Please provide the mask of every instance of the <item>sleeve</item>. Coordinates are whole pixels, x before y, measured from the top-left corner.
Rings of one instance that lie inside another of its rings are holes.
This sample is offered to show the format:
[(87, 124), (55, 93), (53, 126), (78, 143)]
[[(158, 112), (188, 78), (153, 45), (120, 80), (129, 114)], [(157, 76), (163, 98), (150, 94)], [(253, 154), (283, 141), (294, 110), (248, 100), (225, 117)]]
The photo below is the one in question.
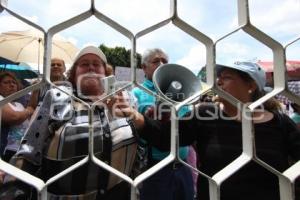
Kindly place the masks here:
[(296, 124), (287, 116), (284, 116), (285, 120), (286, 125), (285, 125), (287, 130), (288, 144), (288, 149), (289, 153), (294, 160), (295, 161), (296, 161), (300, 160), (300, 131)]
[(139, 113), (145, 114), (148, 108), (154, 108), (155, 104), (155, 97), (151, 95), (150, 95), (144, 91), (138, 88), (134, 88), (132, 91), (132, 93), (135, 99), (136, 103), (136, 107)]
[[(72, 100), (67, 94), (63, 93), (58, 89), (53, 88), (47, 91), (47, 92), (40, 107), (38, 108), (37, 113), (28, 128), (23, 138), (20, 146), (17, 152), (10, 161), (11, 164), (35, 176), (39, 177), (39, 170), (41, 169), (43, 156), (53, 136), (55, 130), (73, 117)], [(31, 194), (32, 190), (31, 186), (22, 182), (13, 176), (7, 174), (4, 179), (4, 185), (0, 189), (0, 199), (28, 199)], [(62, 85), (61, 89), (69, 93), (69, 88), (63, 87)]]
[[(51, 103), (51, 97), (44, 100), (35, 117), (31, 122), (23, 138), (20, 146), (16, 154), (11, 158), (10, 163), (11, 164), (33, 175), (37, 175), (37, 171), (38, 171), (41, 165), (42, 159), (42, 154), (45, 142), (49, 135), (48, 120), (49, 122), (49, 110)], [(4, 179), (4, 183), (0, 190), (0, 199), (26, 199), (30, 197), (31, 191), (31, 186), (19, 180), (15, 177), (7, 174)]]
[[(163, 151), (169, 151), (170, 149), (171, 127), (171, 121), (167, 121), (163, 122), (158, 120), (154, 120), (144, 115), (145, 120), (145, 124), (143, 128), (144, 129), (139, 130), (138, 133), (141, 137), (154, 146)], [(197, 131), (201, 129), (197, 128), (200, 124), (200, 120), (199, 122), (194, 116), (192, 119), (180, 119), (179, 122), (179, 138), (180, 146), (185, 146), (193, 144), (194, 141), (197, 140)]]

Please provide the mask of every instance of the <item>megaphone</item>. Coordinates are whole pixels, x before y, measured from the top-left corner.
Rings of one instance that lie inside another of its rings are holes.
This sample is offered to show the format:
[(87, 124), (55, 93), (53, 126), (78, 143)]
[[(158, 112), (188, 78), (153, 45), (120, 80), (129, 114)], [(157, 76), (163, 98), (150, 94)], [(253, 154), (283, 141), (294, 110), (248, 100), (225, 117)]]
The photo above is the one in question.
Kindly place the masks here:
[(177, 64), (164, 64), (159, 67), (154, 71), (153, 78), (153, 83), (156, 90), (159, 95), (173, 103), (178, 103), (183, 101), (191, 96), (197, 92), (201, 90), (201, 83), (199, 78), (191, 71), (185, 67)]

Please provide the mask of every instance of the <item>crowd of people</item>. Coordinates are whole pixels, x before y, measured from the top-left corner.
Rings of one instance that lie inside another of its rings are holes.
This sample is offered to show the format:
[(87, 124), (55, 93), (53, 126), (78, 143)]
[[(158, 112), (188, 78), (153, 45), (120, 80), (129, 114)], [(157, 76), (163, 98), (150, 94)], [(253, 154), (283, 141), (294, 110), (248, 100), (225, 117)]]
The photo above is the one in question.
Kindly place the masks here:
[[(26, 106), (14, 101), (3, 106), (1, 118), (1, 159), (45, 181), (73, 165), (89, 155), (92, 151), (96, 158), (108, 164), (123, 173), (134, 178), (164, 159), (170, 152), (171, 121), (169, 117), (161, 119), (155, 117), (158, 100), (139, 86), (128, 92), (134, 97), (129, 99), (120, 92), (102, 101), (105, 91), (102, 79), (113, 74), (113, 69), (108, 63), (105, 55), (98, 47), (88, 46), (78, 52), (68, 73), (64, 61), (55, 57), (51, 61), (50, 81), (55, 85), (49, 84), (38, 90), (32, 92)], [(215, 96), (211, 102), (198, 102), (191, 106), (184, 106), (179, 111), (179, 158), (211, 177), (228, 165), (243, 153), (242, 119), (240, 107), (231, 103), (225, 98)], [(253, 123), (255, 151), (257, 157), (279, 172), (284, 171), (300, 159), (300, 132), (298, 127), (300, 110), (297, 104), (293, 105), (296, 114), (290, 118), (284, 113), (278, 101), (272, 98), (253, 111), (251, 117)], [(130, 184), (97, 165), (89, 159), (83, 165), (60, 178), (48, 186), (48, 199), (54, 200), (75, 199), (107, 200), (122, 199), (130, 199)], [(139, 199), (144, 200), (160, 199), (165, 200), (210, 200), (209, 184), (208, 179), (202, 175), (196, 176), (192, 169), (175, 160), (144, 181), (139, 186)], [(237, 200), (244, 199), (273, 200), (280, 199), (278, 176), (251, 160), (228, 178), (220, 186), (220, 196), (222, 200)], [(226, 92), (239, 101), (241, 106), (248, 105), (265, 95), (266, 76), (264, 71), (257, 63), (247, 62), (241, 62), (230, 65), (217, 65), (217, 87)], [(37, 199), (37, 193), (34, 188), (11, 175), (0, 171), (0, 199), (6, 200), (17, 199)], [(156, 48), (146, 50), (142, 57), (141, 66), (145, 74), (145, 80), (141, 85), (156, 94), (157, 92), (152, 81), (154, 70), (169, 62), (168, 56), (163, 50)], [(3, 71), (0, 75), (0, 100), (20, 90), (22, 87), (14, 74)], [(90, 148), (90, 135), (94, 138), (92, 148)], [(296, 199), (300, 197), (296, 182)], [(91, 121), (88, 113), (92, 113)], [(185, 116), (191, 116), (188, 120)]]

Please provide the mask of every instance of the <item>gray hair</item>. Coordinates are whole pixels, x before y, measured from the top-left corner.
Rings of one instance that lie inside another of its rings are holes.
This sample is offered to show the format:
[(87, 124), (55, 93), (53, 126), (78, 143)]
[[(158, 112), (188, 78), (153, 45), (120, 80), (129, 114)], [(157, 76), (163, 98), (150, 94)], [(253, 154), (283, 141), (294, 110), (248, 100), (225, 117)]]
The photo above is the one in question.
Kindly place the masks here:
[(162, 49), (158, 48), (154, 48), (152, 49), (147, 49), (142, 56), (141, 63), (142, 65), (146, 65), (150, 62), (149, 61), (153, 55), (157, 54), (161, 54), (165, 55), (166, 59), (169, 60), (168, 56)]

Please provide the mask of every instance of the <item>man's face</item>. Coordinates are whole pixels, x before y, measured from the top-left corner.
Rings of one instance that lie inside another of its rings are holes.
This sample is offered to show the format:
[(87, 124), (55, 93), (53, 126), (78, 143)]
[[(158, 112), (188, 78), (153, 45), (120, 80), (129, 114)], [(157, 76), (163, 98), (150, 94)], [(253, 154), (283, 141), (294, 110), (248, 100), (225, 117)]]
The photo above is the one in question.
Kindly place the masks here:
[(63, 61), (59, 59), (52, 59), (51, 62), (51, 79), (52, 81), (59, 80), (63, 78), (63, 74), (65, 71), (65, 66)]
[(163, 54), (158, 53), (156, 54), (155, 54), (149, 59), (148, 64), (143, 66), (143, 69), (145, 74), (147, 78), (147, 79), (152, 80), (153, 74), (154, 72), (160, 65), (168, 63), (168, 61), (165, 55)]

